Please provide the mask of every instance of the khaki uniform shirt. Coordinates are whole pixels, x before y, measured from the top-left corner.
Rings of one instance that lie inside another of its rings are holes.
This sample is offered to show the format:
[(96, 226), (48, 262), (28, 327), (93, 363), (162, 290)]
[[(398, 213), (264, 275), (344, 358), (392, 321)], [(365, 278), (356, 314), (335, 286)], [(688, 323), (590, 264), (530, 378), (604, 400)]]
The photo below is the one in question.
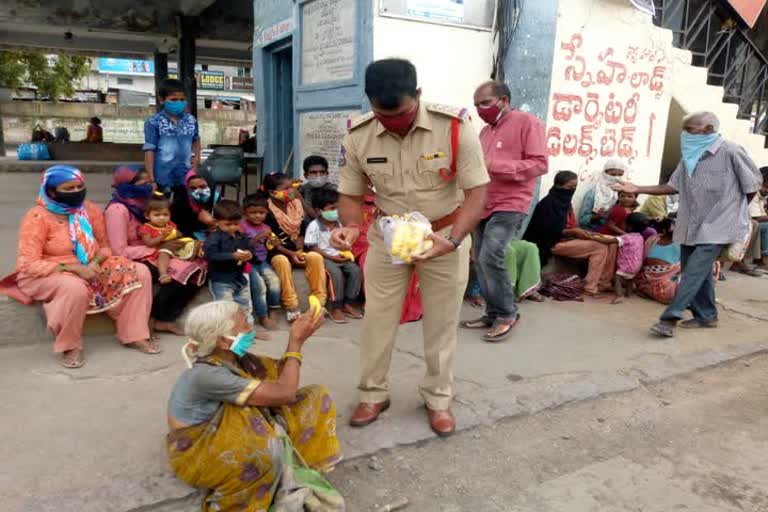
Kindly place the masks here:
[[(359, 196), (366, 194), (369, 180), (375, 188), (377, 207), (388, 215), (400, 215), (410, 212), (420, 212), (433, 222), (453, 212), (463, 201), (463, 191), (487, 184), (489, 180), (478, 135), (467, 118), (466, 110), (421, 102), (412, 128), (404, 138), (388, 132), (371, 112), (353, 120), (341, 148), (339, 158), (340, 179), (339, 192), (346, 195)], [(451, 122), (453, 118), (460, 119), (455, 179), (447, 180), (441, 177), (440, 169), (450, 172), (451, 156)]]

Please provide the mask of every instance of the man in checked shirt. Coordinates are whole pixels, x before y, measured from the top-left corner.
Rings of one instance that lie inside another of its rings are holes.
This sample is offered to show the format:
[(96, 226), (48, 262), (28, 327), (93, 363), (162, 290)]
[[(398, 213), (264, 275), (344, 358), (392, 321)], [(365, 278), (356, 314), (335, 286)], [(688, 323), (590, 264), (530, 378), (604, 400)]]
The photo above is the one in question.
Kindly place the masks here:
[(663, 195), (680, 194), (680, 203), (673, 240), (681, 244), (681, 257), (682, 273), (679, 287), (671, 303), (662, 314), (659, 322), (651, 328), (652, 332), (665, 337), (673, 337), (675, 329), (687, 308), (693, 312), (693, 319), (680, 322), (680, 328), (715, 328), (718, 322), (712, 267), (724, 246), (745, 240), (749, 229), (748, 204), (761, 187), (762, 177), (756, 165), (741, 146), (726, 140), (719, 134), (719, 120), (712, 112), (701, 111), (690, 114), (684, 118), (681, 139), (682, 158), (667, 184), (655, 186), (637, 186), (628, 182), (617, 186), (617, 190), (638, 194)]

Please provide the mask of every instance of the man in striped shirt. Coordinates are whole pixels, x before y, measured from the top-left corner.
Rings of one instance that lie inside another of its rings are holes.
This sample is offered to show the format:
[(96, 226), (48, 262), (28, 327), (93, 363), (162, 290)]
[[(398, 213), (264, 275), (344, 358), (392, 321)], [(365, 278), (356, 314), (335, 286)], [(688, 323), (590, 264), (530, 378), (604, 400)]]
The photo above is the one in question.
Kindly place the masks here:
[(741, 146), (725, 140), (719, 133), (719, 120), (712, 112), (695, 112), (684, 117), (681, 138), (682, 159), (666, 185), (640, 187), (629, 183), (620, 184), (617, 189), (626, 192), (654, 195), (679, 194), (680, 201), (674, 236), (674, 240), (681, 245), (681, 257), (682, 273), (679, 287), (672, 302), (662, 314), (659, 322), (650, 329), (655, 333), (667, 337), (674, 337), (674, 330), (687, 308), (693, 312), (693, 319), (680, 322), (680, 328), (713, 328), (718, 324), (712, 267), (724, 246), (744, 240), (749, 232), (748, 204), (760, 188), (762, 177), (756, 165)]

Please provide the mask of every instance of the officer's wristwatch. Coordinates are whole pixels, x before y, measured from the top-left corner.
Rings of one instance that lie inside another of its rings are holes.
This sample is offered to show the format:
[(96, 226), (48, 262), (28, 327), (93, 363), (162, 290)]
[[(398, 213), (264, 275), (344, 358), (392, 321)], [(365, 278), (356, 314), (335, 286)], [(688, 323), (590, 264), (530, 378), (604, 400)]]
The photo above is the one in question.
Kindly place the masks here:
[(453, 244), (454, 248), (454, 250), (458, 250), (461, 246), (462, 242), (460, 239), (453, 237), (450, 236), (446, 239)]

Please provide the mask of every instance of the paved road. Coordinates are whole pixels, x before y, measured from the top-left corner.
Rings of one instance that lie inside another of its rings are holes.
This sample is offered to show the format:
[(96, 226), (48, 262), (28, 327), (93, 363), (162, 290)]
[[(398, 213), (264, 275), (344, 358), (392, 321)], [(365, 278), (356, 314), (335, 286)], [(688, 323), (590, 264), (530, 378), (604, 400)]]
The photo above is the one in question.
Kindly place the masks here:
[[(169, 391), (183, 367), (179, 352), (183, 339), (163, 337), (164, 354), (152, 357), (119, 347), (108, 330), (85, 338), (87, 366), (75, 372), (63, 370), (51, 354), (51, 338), (41, 330), (42, 320), (34, 308), (21, 306), (0, 297), (0, 460), (0, 510), (42, 512), (118, 512), (158, 510), (163, 503), (175, 506), (192, 492), (169, 474), (162, 443), (166, 428), (164, 410)], [(662, 308), (648, 300), (632, 299), (619, 306), (596, 303), (527, 303), (522, 306), (522, 322), (508, 343), (484, 344), (476, 333), (461, 331), (455, 369), (457, 398), (454, 409), (461, 429), (497, 424), (504, 418), (525, 416), (565, 404), (632, 389), (768, 348), (765, 334), (768, 281), (729, 274), (729, 281), (718, 287), (721, 310), (721, 329), (683, 333), (674, 341), (651, 339), (646, 330)], [(420, 324), (402, 326), (391, 370), (393, 406), (380, 421), (366, 429), (350, 429), (346, 424), (357, 397), (355, 388), (359, 370), (359, 321), (346, 326), (326, 325), (307, 346), (302, 382), (327, 384), (338, 404), (339, 437), (349, 461), (400, 445), (433, 439), (416, 388), (424, 372)], [(0, 276), (12, 269), (18, 220), (34, 200), (39, 177), (27, 174), (0, 174)], [(109, 196), (109, 176), (88, 175), (89, 196), (102, 202)], [(255, 351), (278, 356), (285, 345), (284, 329), (273, 342), (259, 343)], [(462, 314), (466, 319), (478, 313), (467, 307)]]
[(768, 510), (768, 393), (768, 356), (760, 355), (663, 383), (570, 406), (461, 433), (447, 441), (435, 440), (411, 447), (399, 447), (386, 453), (346, 463), (331, 476), (347, 497), (349, 510), (357, 512), (370, 511), (404, 497), (411, 501), (407, 511), (430, 512), (662, 512), (682, 511), (703, 512), (763, 512)]

